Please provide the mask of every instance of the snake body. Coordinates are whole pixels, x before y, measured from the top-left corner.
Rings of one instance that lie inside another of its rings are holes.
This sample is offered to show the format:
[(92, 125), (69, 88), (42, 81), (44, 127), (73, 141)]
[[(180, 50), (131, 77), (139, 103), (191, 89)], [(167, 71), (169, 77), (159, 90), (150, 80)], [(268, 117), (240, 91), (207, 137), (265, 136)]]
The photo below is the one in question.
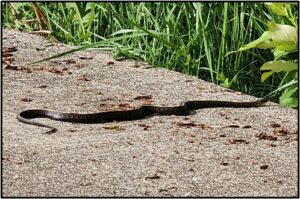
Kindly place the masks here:
[(155, 106), (149, 105), (143, 105), (136, 109), (131, 110), (119, 111), (113, 111), (94, 113), (89, 114), (67, 113), (58, 112), (40, 109), (32, 109), (23, 111), (17, 115), (17, 119), (21, 122), (29, 124), (49, 128), (50, 130), (46, 133), (53, 133), (57, 131), (57, 129), (48, 125), (33, 121), (30, 119), (39, 118), (47, 118), (51, 119), (65, 122), (82, 123), (102, 123), (116, 121), (120, 121), (135, 120), (144, 118), (148, 116), (155, 115), (188, 115), (192, 110), (204, 108), (225, 107), (243, 108), (258, 107), (263, 105), (267, 101), (261, 98), (260, 100), (248, 102), (241, 102), (219, 101), (189, 101), (182, 103), (178, 106), (166, 107)]

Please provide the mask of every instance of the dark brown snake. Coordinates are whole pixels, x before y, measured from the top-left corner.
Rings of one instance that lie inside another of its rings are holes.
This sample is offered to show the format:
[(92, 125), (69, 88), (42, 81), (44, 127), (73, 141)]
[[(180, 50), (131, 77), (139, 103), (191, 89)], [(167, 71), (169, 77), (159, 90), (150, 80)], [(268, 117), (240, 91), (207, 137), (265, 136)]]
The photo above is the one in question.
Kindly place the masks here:
[(46, 110), (38, 109), (32, 109), (23, 111), (17, 115), (17, 119), (21, 122), (29, 124), (44, 127), (52, 129), (45, 133), (53, 133), (57, 131), (57, 129), (48, 125), (33, 121), (30, 119), (39, 118), (47, 118), (51, 119), (65, 122), (82, 123), (102, 123), (116, 121), (121, 121), (141, 119), (147, 116), (156, 115), (188, 115), (192, 110), (204, 108), (225, 107), (243, 108), (258, 107), (263, 105), (267, 101), (264, 99), (260, 99), (260, 100), (248, 102), (240, 102), (218, 101), (188, 101), (183, 103), (179, 106), (169, 107), (163, 107), (148, 105), (143, 105), (136, 109), (131, 110), (119, 111), (115, 111), (95, 113), (87, 114), (69, 113), (65, 113)]

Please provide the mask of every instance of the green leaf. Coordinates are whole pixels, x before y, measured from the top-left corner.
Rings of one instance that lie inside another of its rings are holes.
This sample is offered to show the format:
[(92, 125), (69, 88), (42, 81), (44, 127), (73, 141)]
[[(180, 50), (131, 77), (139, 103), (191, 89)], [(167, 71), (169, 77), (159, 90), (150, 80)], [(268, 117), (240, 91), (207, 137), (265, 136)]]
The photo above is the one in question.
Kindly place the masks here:
[[(240, 51), (246, 50), (256, 47), (260, 44), (272, 38), (272, 33), (269, 31), (267, 31), (263, 33), (260, 38), (257, 39), (251, 42), (246, 45), (242, 46), (239, 50)], [(269, 45), (273, 44), (271, 43), (267, 44)]]
[(286, 97), (287, 98), (292, 97), (293, 94), (298, 90), (298, 86), (296, 85), (294, 85), (286, 89), (282, 96), (280, 97)]
[(264, 82), (267, 78), (273, 74), (273, 71), (267, 71), (269, 72), (264, 72), (261, 77), (261, 82)]
[(252, 48), (259, 48), (263, 49), (272, 48), (276, 48), (276, 50), (280, 50), (290, 52), (298, 49), (298, 37), (297, 28), (293, 27), (294, 26), (278, 24), (269, 21), (268, 26), (269, 30), (264, 32), (259, 38), (241, 47), (236, 51), (231, 51), (226, 54), (225, 57), (229, 55), (230, 54), (242, 51), (248, 50)]
[(250, 50), (248, 49), (254, 48), (260, 45), (261, 45), (261, 48), (268, 48), (272, 47), (272, 43), (263, 43), (266, 41), (271, 39), (272, 37), (272, 33), (268, 31), (267, 31), (263, 33), (260, 38), (257, 39), (245, 45), (244, 45), (236, 51), (231, 51), (226, 54), (225, 57), (229, 55), (230, 54), (235, 53), (241, 51)]
[(231, 83), (229, 82), (229, 78), (226, 78), (223, 83), (219, 84), (222, 86), (226, 88), (230, 88), (231, 87)]
[(298, 99), (296, 98), (289, 98), (285, 99), (281, 101), (280, 102), (281, 105), (288, 107), (294, 108), (298, 107)]
[(298, 70), (294, 75), (293, 79), (298, 80)]
[(282, 16), (288, 16), (288, 13), (285, 7), (285, 3), (279, 3), (275, 2), (277, 3), (265, 3), (265, 5), (266, 5), (276, 14)]
[(281, 72), (283, 71), (288, 72), (299, 69), (298, 68), (298, 64), (296, 63), (291, 62), (282, 60), (277, 60), (279, 61), (271, 61), (264, 64), (263, 65), (260, 69), (261, 70), (268, 70), (268, 71), (263, 73), (261, 77), (261, 82), (263, 82), (270, 76), (275, 72)]
[(265, 49), (274, 48), (277, 46), (273, 43), (275, 42), (273, 42), (269, 39), (265, 41), (258, 44), (257, 45), (256, 47), (261, 49)]
[(279, 58), (288, 54), (289, 53), (281, 50), (274, 49), (276, 50), (273, 51), (274, 59), (274, 60), (278, 60)]
[(283, 45), (291, 45), (289, 51), (297, 49), (298, 39), (298, 35), (297, 30), (294, 26), (278, 24), (271, 22), (268, 23), (269, 31), (273, 32), (272, 33), (272, 40), (276, 46)]
[(297, 47), (293, 44), (295, 43), (289, 42), (285, 42), (287, 43), (277, 45), (275, 49), (278, 50), (289, 52), (291, 52), (297, 49)]
[(292, 97), (295, 93), (296, 95), (297, 89), (298, 91), (298, 87), (299, 86), (295, 85), (293, 86), (292, 86), (286, 89), (280, 98), (279, 97), (280, 103), (281, 105), (289, 107), (297, 107), (298, 105), (298, 99), (294, 97)]
[(298, 64), (296, 63), (291, 62), (282, 60), (277, 60), (279, 61), (273, 61), (267, 62), (259, 69), (262, 70), (270, 70), (274, 72), (279, 72), (284, 71), (288, 72), (299, 69), (298, 68)]
[(221, 72), (217, 75), (216, 79), (217, 77), (217, 80), (224, 82), (226, 77), (225, 76), (223, 72)]

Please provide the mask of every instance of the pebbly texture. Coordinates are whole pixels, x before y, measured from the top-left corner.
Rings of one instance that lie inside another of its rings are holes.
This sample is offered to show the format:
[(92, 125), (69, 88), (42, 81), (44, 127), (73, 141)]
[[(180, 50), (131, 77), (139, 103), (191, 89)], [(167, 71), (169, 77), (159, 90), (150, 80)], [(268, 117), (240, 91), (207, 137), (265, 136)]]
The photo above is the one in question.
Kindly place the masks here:
[(156, 116), (140, 120), (99, 124), (74, 124), (42, 119), (37, 120), (58, 128), (58, 132), (50, 135), (44, 134), (45, 128), (28, 125), (18, 122), (15, 116), (22, 110), (38, 108), (67, 112), (90, 113), (108, 110), (130, 109), (145, 103), (162, 106), (174, 106), (183, 101), (196, 100), (213, 100), (250, 101), (256, 98), (226, 89), (190, 76), (159, 68), (148, 68), (142, 63), (137, 64), (132, 61), (115, 61), (110, 53), (98, 50), (88, 50), (46, 62), (30, 65), (28, 63), (74, 48), (49, 41), (44, 37), (5, 29), (2, 36), (3, 48), (16, 46), (17, 51), (13, 53), (13, 65), (29, 68), (22, 70), (5, 69), (8, 65), (2, 64), (3, 94), (3, 130), (2, 134), (3, 148), (2, 156), (3, 168), (3, 196), (44, 197), (91, 196), (214, 196), (278, 196), (283, 197), (298, 196), (297, 148), (298, 142), (297, 110), (283, 108), (269, 102), (266, 107), (252, 108), (213, 108), (197, 110), (194, 115), (184, 116)]

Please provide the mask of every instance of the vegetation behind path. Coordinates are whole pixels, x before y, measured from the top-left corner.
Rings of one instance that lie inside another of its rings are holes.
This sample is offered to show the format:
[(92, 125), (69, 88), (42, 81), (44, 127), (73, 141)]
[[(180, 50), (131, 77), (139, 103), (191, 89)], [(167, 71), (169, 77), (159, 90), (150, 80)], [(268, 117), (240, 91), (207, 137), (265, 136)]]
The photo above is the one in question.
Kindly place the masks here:
[[(237, 50), (242, 46), (257, 39), (267, 30), (269, 21), (279, 24), (286, 24), (298, 28), (298, 3), (282, 3), (266, 4), (258, 2), (248, 2), (192, 3), (188, 2), (184, 3), (173, 2), (169, 3), (100, 3), (94, 2), (88, 3), (84, 2), (72, 3), (3, 3), (2, 9), (3, 23), (5, 27), (11, 27), (28, 31), (37, 31), (65, 43), (77, 45), (88, 45), (107, 40), (107, 42), (102, 42), (96, 47), (113, 51), (116, 59), (129, 58), (141, 59), (154, 66), (163, 67), (189, 74), (220, 85), (249, 94), (260, 97), (266, 96), (276, 102), (288, 101), (285, 105), (298, 105), (298, 70), (289, 71), (283, 67), (262, 83), (260, 68), (263, 64), (275, 59), (270, 50), (266, 50), (254, 48), (246, 52), (240, 52), (226, 56), (228, 52)], [(298, 50), (289, 55), (288, 59), (298, 64)], [(279, 101), (280, 95), (286, 98)]]

